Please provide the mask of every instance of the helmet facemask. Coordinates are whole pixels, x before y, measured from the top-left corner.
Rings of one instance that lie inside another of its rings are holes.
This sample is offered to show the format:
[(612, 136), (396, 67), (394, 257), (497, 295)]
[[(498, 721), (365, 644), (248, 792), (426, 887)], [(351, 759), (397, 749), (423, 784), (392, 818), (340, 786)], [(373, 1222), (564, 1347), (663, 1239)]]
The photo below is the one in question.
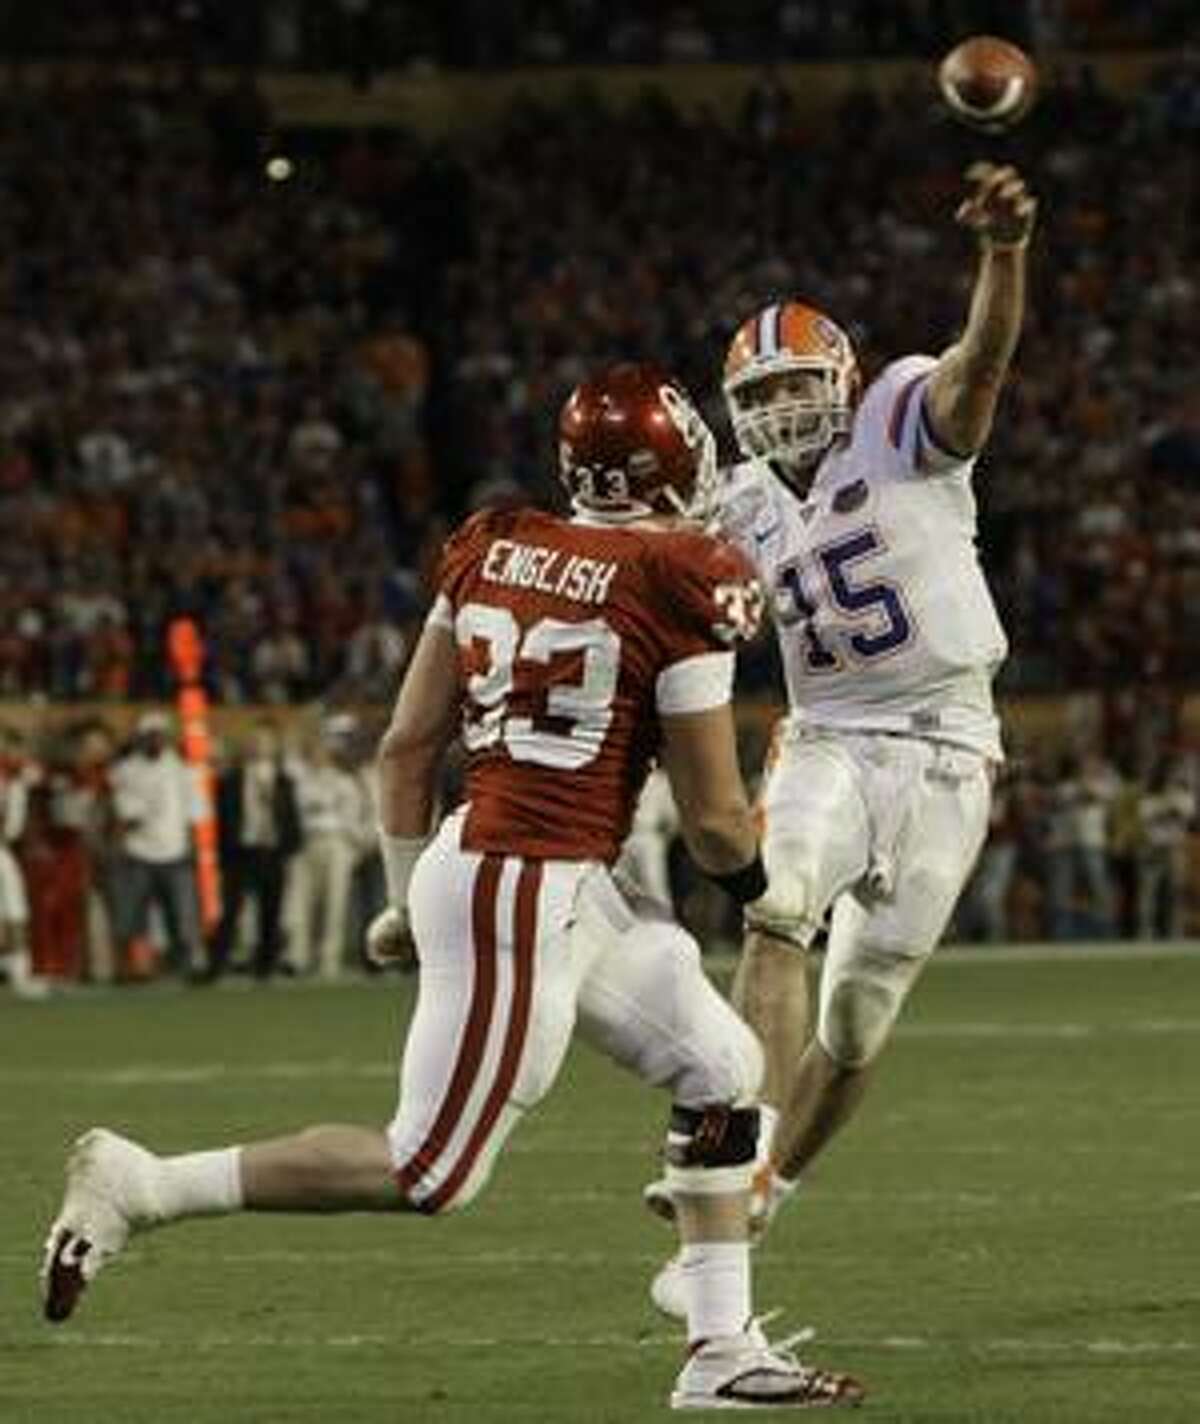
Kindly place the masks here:
[(715, 516), (718, 496), (718, 469), (715, 437), (697, 408), (683, 391), (665, 383), (660, 392), (660, 399), (676, 424), (685, 443), (696, 455), (696, 467), (691, 492), (686, 498), (671, 484), (664, 485), (661, 494), (676, 512), (690, 519), (706, 524)]
[(849, 435), (853, 416), (852, 367), (817, 356), (801, 355), (787, 351), (753, 361), (725, 382), (724, 390), (734, 435), (744, 456), (775, 461), (790, 469), (803, 470), (814, 466), (834, 442)]

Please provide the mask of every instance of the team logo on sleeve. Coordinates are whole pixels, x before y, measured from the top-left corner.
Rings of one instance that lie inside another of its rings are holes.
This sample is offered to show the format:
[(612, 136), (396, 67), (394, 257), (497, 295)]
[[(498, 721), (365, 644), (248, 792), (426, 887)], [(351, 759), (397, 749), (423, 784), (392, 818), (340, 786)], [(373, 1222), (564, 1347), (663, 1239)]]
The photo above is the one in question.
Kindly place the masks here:
[(714, 587), (714, 602), (721, 618), (713, 623), (713, 631), (723, 642), (730, 643), (751, 640), (759, 628), (764, 610), (764, 598), (761, 585), (756, 578), (742, 581), (721, 583)]

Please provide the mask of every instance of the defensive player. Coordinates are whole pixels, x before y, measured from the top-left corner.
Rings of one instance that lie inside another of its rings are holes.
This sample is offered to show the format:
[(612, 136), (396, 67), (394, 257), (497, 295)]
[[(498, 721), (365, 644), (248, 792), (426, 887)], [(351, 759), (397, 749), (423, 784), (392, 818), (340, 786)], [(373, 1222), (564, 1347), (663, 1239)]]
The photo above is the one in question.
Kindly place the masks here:
[[(749, 927), (733, 1000), (764, 1042), (763, 1134), (752, 1199), (752, 1227), (761, 1231), (811, 1161), (856, 1109), (904, 1000), (942, 933), (987, 833), (991, 777), (1002, 751), (990, 684), (1008, 646), (977, 558), (972, 466), (987, 437), (1023, 319), (1026, 259), (1037, 204), (1014, 169), (978, 162), (967, 173), (970, 189), (956, 216), (979, 240), (978, 266), (963, 334), (937, 358), (912, 355), (889, 364), (861, 396), (858, 366), (847, 335), (822, 313), (795, 302), (769, 306), (740, 327), (728, 353), (723, 387), (743, 462), (733, 469), (720, 494), (719, 526), (749, 555), (772, 599), (790, 710), (778, 732), (761, 794), (768, 876), (784, 867), (806, 887), (805, 928), (791, 943)], [(833, 908), (812, 1041), (803, 949)], [(660, 1307), (679, 1314), (678, 1272), (669, 1264), (651, 1290)], [(670, 1192), (659, 1182), (645, 1192), (652, 1209), (670, 1215)]]
[[(420, 992), (403, 1053), (398, 1109), (389, 1127), (319, 1126), (277, 1140), (165, 1159), (103, 1128), (84, 1134), (69, 1161), (65, 1202), (49, 1233), (44, 1268), (46, 1314), (55, 1321), (70, 1314), (83, 1288), (136, 1230), (199, 1214), (233, 1211), (408, 1210), (431, 1215), (466, 1206), (485, 1184), (508, 1133), (553, 1084), (575, 1024), (612, 1057), (673, 1094), (665, 1169), (677, 1203), (691, 1347), (672, 1396), (673, 1407), (807, 1407), (857, 1402), (863, 1391), (849, 1378), (802, 1366), (785, 1348), (771, 1348), (751, 1316), (745, 1208), (756, 1139), (761, 1052), (753, 1033), (706, 981), (695, 942), (676, 926), (637, 918), (609, 875), (652, 754), (667, 767), (692, 855), (745, 906), (751, 924), (797, 933), (802, 907), (790, 874), (768, 889), (736, 761), (730, 701), (734, 643), (755, 628), (762, 594), (743, 556), (687, 518), (703, 514), (715, 472), (712, 437), (683, 388), (653, 367), (622, 366), (577, 388), (561, 414), (561, 472), (575, 511), (570, 521), (527, 509), (474, 516), (446, 546), (437, 594), (380, 749), (381, 840), (391, 905), (371, 932), (375, 953), (393, 952), (411, 929), (420, 963)], [(467, 802), (430, 836), (440, 758), (457, 731), (468, 751)]]

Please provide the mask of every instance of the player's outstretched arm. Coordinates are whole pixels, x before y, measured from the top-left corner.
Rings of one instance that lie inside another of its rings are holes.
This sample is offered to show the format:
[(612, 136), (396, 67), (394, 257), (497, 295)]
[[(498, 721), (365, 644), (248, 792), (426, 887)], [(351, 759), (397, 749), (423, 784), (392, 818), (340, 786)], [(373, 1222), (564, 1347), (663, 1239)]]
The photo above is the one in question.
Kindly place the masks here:
[(979, 240), (978, 266), (966, 326), (958, 342), (943, 353), (928, 383), (925, 410), (936, 439), (946, 448), (967, 458), (982, 448), (989, 435), (999, 395), (1020, 335), (1025, 306), (1026, 252), (1036, 218), (1037, 204), (1019, 173), (1012, 167), (977, 161), (966, 172), (972, 190), (956, 212), (957, 221), (974, 232)]

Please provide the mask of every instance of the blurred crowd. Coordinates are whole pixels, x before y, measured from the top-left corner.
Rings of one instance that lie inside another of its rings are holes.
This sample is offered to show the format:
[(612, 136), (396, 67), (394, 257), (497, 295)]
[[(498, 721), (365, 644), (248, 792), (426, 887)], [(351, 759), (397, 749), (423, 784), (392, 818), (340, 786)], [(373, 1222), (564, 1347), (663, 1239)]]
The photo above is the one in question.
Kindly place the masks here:
[[(801, 118), (781, 71), (763, 70), (732, 127), (706, 111), (684, 117), (657, 91), (617, 113), (589, 89), (559, 111), (522, 98), (486, 133), (451, 150), (398, 132), (357, 134), (273, 153), (270, 118), (254, 85), (140, 90), (62, 80), (43, 93), (10, 91), (0, 106), (0, 509), (9, 535), (0, 551), (0, 696), (156, 699), (170, 692), (162, 630), (180, 612), (196, 617), (207, 641), (209, 694), (221, 702), (386, 701), (410, 645), (447, 523), (482, 502), (554, 498), (554, 412), (581, 371), (615, 357), (650, 353), (677, 369), (727, 440), (717, 380), (727, 339), (749, 312), (790, 293), (824, 307), (853, 333), (868, 375), (897, 353), (941, 349), (961, 323), (972, 254), (952, 221), (966, 163), (983, 150), (1019, 160), (1043, 202), (1026, 335), (979, 478), (984, 555), (1013, 644), (1002, 691), (1182, 683), (1200, 660), (1200, 331), (1196, 277), (1200, 63), (1186, 55), (1162, 65), (1134, 98), (1117, 100), (1085, 66), (1052, 75), (1035, 117), (1011, 141), (983, 141), (946, 122), (919, 83), (885, 97), (856, 84), (822, 126)], [(773, 677), (767, 653), (746, 673), (751, 688)]]
[(164, 627), (177, 613), (194, 615), (205, 631), (209, 691), (222, 702), (288, 703), (335, 693), (366, 700), (389, 695), (420, 609), (416, 573), (425, 540), (437, 539), (432, 472), (418, 420), (428, 379), (428, 352), (391, 307), (396, 233), (371, 209), (349, 202), (335, 185), (269, 184), (258, 165), (256, 101), (252, 91), (210, 104), (201, 95), (156, 95), (62, 85), (43, 95), (7, 98), (0, 135), (0, 292), (0, 504), (7, 536), (0, 552), (0, 696), (44, 694), (54, 698), (162, 698), (172, 685), (162, 654)]
[[(51, 984), (137, 982), (165, 975), (197, 985), (211, 984), (228, 974), (243, 973), (258, 981), (307, 975), (329, 981), (367, 968), (361, 952), (367, 922), (383, 905), (385, 892), (377, 847), (372, 774), (373, 736), (351, 713), (329, 714), (297, 743), (289, 743), (274, 719), (259, 715), (238, 738), (216, 746), (212, 795), (205, 795), (197, 771), (180, 756), (172, 717), (163, 710), (144, 711), (123, 741), (106, 720), (89, 717), (66, 725), (40, 758), (12, 726), (0, 726), (0, 964), (16, 992), (40, 997)], [(207, 920), (196, 868), (197, 827), (215, 821), (217, 895)]]
[(1186, 40), (1195, 15), (1189, 0), (888, 0), (702, 0), (651, 7), (637, 0), (386, 0), (244, 0), (236, 6), (212, 0), (73, 0), (32, 11), (10, 0), (0, 5), (0, 25), (7, 19), (9, 51), (31, 57), (76, 54), (147, 61), (191, 57), (207, 64), (266, 65), (284, 69), (341, 70), (364, 86), (379, 72), (417, 66), (480, 68), (565, 64), (732, 62), (935, 55), (950, 37), (999, 32), (1040, 50), (1050, 46), (1093, 49), (1168, 46)]

